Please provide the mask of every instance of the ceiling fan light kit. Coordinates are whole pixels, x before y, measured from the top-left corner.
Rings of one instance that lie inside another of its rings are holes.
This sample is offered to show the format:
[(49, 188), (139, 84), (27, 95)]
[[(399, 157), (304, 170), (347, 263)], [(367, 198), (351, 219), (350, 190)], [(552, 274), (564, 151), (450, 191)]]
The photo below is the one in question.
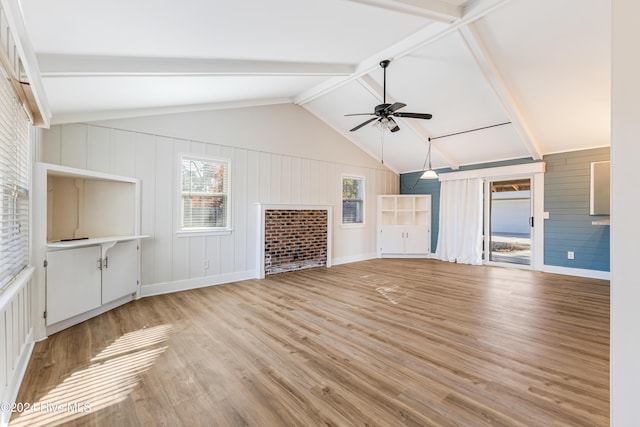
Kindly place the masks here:
[(396, 132), (401, 129), (393, 119), (395, 117), (425, 119), (431, 119), (433, 115), (425, 113), (419, 113), (401, 112), (397, 111), (406, 106), (404, 103), (398, 102), (391, 104), (386, 103), (386, 69), (390, 63), (388, 59), (380, 62), (380, 65), (384, 72), (383, 77), (383, 103), (375, 106), (373, 113), (364, 113), (346, 114), (345, 116), (369, 115), (374, 117), (350, 129), (351, 132), (355, 131), (372, 122), (377, 121), (376, 125), (379, 125), (382, 130), (387, 129), (392, 132)]

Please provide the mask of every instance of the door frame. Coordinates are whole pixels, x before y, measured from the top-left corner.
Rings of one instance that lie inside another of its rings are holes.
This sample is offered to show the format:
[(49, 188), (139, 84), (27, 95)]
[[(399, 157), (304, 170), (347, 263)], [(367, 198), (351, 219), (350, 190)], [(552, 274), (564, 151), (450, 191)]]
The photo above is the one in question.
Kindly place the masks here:
[[(517, 175), (493, 177), (488, 176), (484, 179), (483, 186), (484, 190), (483, 195), (483, 216), (484, 236), (483, 245), (484, 255), (483, 264), (488, 265), (531, 270), (542, 270), (542, 264), (537, 267), (536, 262), (543, 257), (542, 248), (537, 244), (543, 239), (536, 232), (538, 228), (542, 228), (542, 215), (536, 215), (536, 207), (542, 203), (536, 202), (536, 196), (538, 192), (536, 186), (536, 175), (543, 175), (541, 174), (517, 174)], [(530, 179), (530, 217), (533, 217), (534, 226), (530, 227), (531, 253), (529, 264), (523, 264), (495, 261), (490, 260), (491, 250), (491, 204), (492, 198), (491, 187), (491, 183), (501, 181), (517, 180), (518, 179)]]
[[(527, 178), (531, 178), (531, 198), (533, 205), (534, 228), (532, 232), (532, 251), (531, 264), (528, 266), (520, 266), (537, 271), (543, 271), (544, 265), (544, 221), (545, 217), (544, 206), (544, 175), (546, 167), (546, 163), (541, 161), (514, 165), (458, 171), (440, 174), (440, 181), (457, 179), (482, 178), (486, 187), (486, 181), (506, 180), (510, 179)], [(489, 265), (498, 265), (511, 268), (517, 268), (517, 264), (505, 263), (492, 263)], [(483, 213), (485, 219), (487, 206), (486, 196), (484, 196), (484, 206)]]

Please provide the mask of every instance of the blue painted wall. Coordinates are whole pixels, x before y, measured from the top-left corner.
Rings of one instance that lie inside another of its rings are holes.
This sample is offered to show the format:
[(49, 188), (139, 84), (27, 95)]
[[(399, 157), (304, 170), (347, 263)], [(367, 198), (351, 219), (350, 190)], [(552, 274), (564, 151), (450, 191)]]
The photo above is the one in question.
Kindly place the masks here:
[[(436, 251), (439, 228), (440, 185), (439, 180), (420, 180), (419, 178), (422, 172), (414, 172), (400, 175), (400, 194), (432, 194), (432, 215), (431, 244), (432, 252)], [(459, 171), (471, 170), (504, 166), (528, 163), (532, 162), (532, 158), (523, 158), (511, 160), (464, 166), (460, 167)], [(435, 170), (439, 173), (453, 172), (451, 168), (444, 168)]]
[[(590, 184), (590, 162), (609, 160), (609, 148), (596, 149), (548, 155), (542, 159), (546, 162), (544, 210), (550, 213), (550, 218), (545, 221), (544, 237), (545, 241), (544, 261), (546, 265), (605, 271), (609, 271), (609, 251), (610, 243), (608, 226), (595, 226), (590, 223), (597, 219), (608, 218), (608, 216), (589, 216)], [(400, 174), (400, 194), (432, 194), (432, 252), (436, 250), (439, 227), (440, 182), (436, 180), (419, 180), (420, 172)], [(468, 170), (520, 164), (532, 162), (531, 158), (526, 158), (508, 161), (488, 163), (461, 167), (460, 170)], [(575, 251), (575, 260), (567, 260), (567, 251)], [(438, 169), (438, 173), (451, 172), (451, 169)]]
[[(608, 218), (610, 216), (589, 216), (590, 192), (590, 163), (598, 161), (606, 161), (610, 159), (610, 148), (595, 149), (549, 155), (543, 158), (547, 164), (545, 176), (545, 211), (549, 212), (550, 218), (545, 221), (545, 241), (544, 260), (547, 265), (605, 271), (610, 271), (610, 226), (591, 225), (593, 220)], [(567, 259), (567, 251), (575, 251), (575, 260)]]

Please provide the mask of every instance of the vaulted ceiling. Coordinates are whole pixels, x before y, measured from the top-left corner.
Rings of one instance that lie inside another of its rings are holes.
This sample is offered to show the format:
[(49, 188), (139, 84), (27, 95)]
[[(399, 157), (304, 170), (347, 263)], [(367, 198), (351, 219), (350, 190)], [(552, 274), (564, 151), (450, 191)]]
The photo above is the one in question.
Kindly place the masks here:
[[(610, 6), (607, 0), (239, 0), (185, 0), (181, 1), (117, 0), (90, 2), (83, 0), (20, 0), (26, 36), (34, 51), (53, 123), (82, 122), (165, 113), (287, 103), (303, 106), (350, 141), (398, 172), (422, 170), (430, 136), (433, 142), (433, 167), (449, 167), (524, 157), (541, 158), (544, 154), (610, 145)], [(381, 59), (392, 59), (387, 72), (387, 102), (399, 101), (408, 105), (401, 111), (432, 113), (432, 120), (396, 119), (402, 130), (390, 134), (368, 124), (356, 132), (348, 131), (368, 117), (344, 117), (349, 113), (368, 113), (383, 100)], [(444, 136), (484, 127), (480, 131)]]

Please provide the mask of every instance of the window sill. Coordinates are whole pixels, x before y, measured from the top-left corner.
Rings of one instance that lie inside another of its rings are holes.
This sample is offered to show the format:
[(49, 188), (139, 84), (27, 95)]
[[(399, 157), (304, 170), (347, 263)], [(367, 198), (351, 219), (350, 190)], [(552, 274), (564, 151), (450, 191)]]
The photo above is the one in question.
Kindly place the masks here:
[(214, 236), (227, 235), (231, 235), (233, 231), (232, 229), (214, 229), (216, 230), (208, 229), (195, 229), (191, 230), (180, 230), (176, 231), (176, 237), (182, 237), (205, 236)]
[(340, 224), (341, 228), (350, 229), (354, 229), (363, 228), (367, 227), (365, 223), (342, 223)]

